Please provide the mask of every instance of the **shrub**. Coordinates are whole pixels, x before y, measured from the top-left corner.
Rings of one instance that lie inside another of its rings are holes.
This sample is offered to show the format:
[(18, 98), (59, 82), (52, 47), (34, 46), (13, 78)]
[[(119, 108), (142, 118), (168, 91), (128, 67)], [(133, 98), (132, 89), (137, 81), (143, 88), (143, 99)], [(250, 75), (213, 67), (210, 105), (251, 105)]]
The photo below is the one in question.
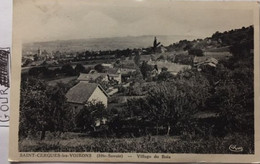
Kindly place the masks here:
[(193, 48), (188, 51), (189, 55), (202, 56), (204, 56), (204, 54), (202, 50), (201, 49)]

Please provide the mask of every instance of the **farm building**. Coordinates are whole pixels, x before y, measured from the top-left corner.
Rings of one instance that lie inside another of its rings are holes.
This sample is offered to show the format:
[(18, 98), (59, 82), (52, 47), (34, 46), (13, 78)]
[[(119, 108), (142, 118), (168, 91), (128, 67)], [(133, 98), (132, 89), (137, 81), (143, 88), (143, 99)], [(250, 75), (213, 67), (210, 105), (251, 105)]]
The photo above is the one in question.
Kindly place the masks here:
[(108, 81), (108, 78), (106, 73), (90, 73), (88, 74), (84, 73), (80, 73), (80, 74), (77, 80), (82, 81), (91, 82), (95, 81), (99, 78), (103, 81)]
[(133, 68), (119, 68), (122, 75), (123, 74), (127, 74), (131, 72), (135, 72), (137, 70)]
[(80, 73), (80, 74), (77, 80), (82, 81), (93, 82), (97, 80), (99, 77), (101, 81), (117, 81), (118, 84), (122, 83), (121, 82), (121, 74), (119, 69), (114, 68), (110, 68), (106, 70), (106, 73), (98, 73), (94, 70), (92, 71), (91, 69), (90, 73), (86, 74), (87, 73)]
[(157, 66), (157, 70), (158, 74), (163, 71), (161, 70), (164, 68), (168, 69), (167, 70), (167, 71), (174, 75), (177, 75), (177, 73), (185, 69), (191, 69), (191, 66), (190, 65), (186, 65), (178, 64), (170, 62), (164, 61), (166, 62), (156, 61), (149, 61), (148, 64), (154, 66), (156, 65)]
[(134, 69), (136, 68), (136, 65), (134, 61), (132, 60), (120, 60), (120, 63), (118, 64), (115, 63), (115, 67), (121, 68), (125, 68)]
[(117, 81), (118, 83), (119, 84), (120, 84), (122, 80), (121, 79), (121, 73), (120, 69), (116, 68), (110, 68), (106, 70), (107, 75), (108, 79), (108, 81), (113, 80)]
[(209, 57), (205, 56), (199, 57), (195, 56), (193, 62), (193, 66), (197, 67), (204, 66), (216, 67), (217, 63), (218, 65), (218, 60), (212, 57)]
[(111, 64), (105, 63), (100, 64), (104, 67), (109, 68), (113, 68), (113, 65)]
[(69, 90), (66, 95), (67, 101), (69, 103), (73, 106), (74, 113), (79, 112), (87, 103), (92, 101), (95, 102), (102, 102), (107, 108), (108, 98), (109, 97), (108, 95), (104, 89), (98, 84), (94, 83), (90, 83), (83, 81), (81, 81)]
[(140, 58), (140, 63), (144, 62), (153, 61), (153, 58), (155, 58), (154, 55), (141, 55)]

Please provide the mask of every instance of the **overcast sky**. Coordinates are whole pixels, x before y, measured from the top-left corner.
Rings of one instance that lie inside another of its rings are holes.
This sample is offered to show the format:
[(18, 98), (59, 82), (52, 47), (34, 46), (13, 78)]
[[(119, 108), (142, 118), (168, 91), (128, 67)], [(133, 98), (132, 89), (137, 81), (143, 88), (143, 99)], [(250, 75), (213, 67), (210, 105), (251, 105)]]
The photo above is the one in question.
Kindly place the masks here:
[(253, 11), (246, 9), (237, 9), (234, 4), (232, 9), (223, 3), (219, 6), (211, 2), (206, 3), (211, 6), (205, 6), (205, 3), (198, 5), (198, 3), (176, 3), (166, 0), (155, 1), (147, 0), (118, 0), (104, 1), (95, 0), (94, 2), (89, 0), (65, 0), (55, 1), (57, 0), (46, 1), (29, 0), (21, 2), (16, 0), (14, 8), (18, 20), (16, 25), (22, 33), (26, 42), (58, 40), (80, 39), (125, 36), (156, 35), (186, 35), (195, 36), (199, 38), (204, 38), (210, 36), (217, 31), (224, 31), (245, 26), (253, 25)]

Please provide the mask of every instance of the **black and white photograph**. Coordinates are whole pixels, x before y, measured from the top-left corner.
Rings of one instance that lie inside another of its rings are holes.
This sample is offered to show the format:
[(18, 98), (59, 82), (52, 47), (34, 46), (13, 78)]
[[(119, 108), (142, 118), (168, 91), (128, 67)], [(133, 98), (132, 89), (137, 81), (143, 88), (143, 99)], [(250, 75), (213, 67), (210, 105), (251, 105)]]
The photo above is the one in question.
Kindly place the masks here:
[(127, 0), (123, 1), (115, 0), (108, 1), (58, 0), (53, 1), (35, 0), (14, 0), (14, 35), (18, 36), (21, 41), (20, 57), (16, 66), (19, 82), (16, 82), (18, 89), (15, 95), (19, 97), (16, 124), (17, 150), (20, 160), (24, 157), (36, 157), (27, 153), (47, 152), (58, 153), (66, 153), (70, 152), (81, 153), (110, 153), (92, 156), (92, 158), (110, 158), (115, 161), (122, 156), (114, 153), (128, 153), (127, 158), (133, 157), (142, 160), (157, 158), (157, 152), (160, 160), (171, 158), (168, 154), (220, 154), (253, 155), (257, 153), (256, 147), (255, 124), (256, 97), (255, 88), (255, 40), (254, 36), (256, 29), (254, 3), (208, 2), (179, 2), (152, 0)]

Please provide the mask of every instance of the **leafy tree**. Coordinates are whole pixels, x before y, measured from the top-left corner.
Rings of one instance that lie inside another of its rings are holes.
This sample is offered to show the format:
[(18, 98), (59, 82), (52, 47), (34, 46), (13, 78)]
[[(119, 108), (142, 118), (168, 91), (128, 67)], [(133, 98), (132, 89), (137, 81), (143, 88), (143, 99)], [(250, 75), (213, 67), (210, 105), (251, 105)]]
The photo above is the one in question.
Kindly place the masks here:
[(75, 73), (78, 75), (83, 72), (85, 71), (85, 67), (81, 64), (77, 64), (75, 68)]
[(140, 64), (140, 57), (141, 59), (140, 54), (136, 54), (134, 58), (134, 61), (137, 66), (141, 65)]
[(218, 31), (216, 31), (212, 36), (213, 39), (216, 39), (220, 37), (221, 35), (222, 34)]
[(153, 67), (151, 65), (147, 64), (148, 63), (144, 61), (140, 67), (140, 70), (143, 76), (143, 79), (145, 79), (149, 77), (151, 72), (153, 69)]
[(65, 92), (66, 90), (60, 86), (57, 86), (53, 88), (48, 88), (46, 82), (36, 79), (28, 78), (22, 80), (21, 87), (20, 115), (19, 134), (19, 139), (25, 137), (38, 131), (41, 131), (41, 135), (40, 139), (45, 139), (45, 131), (63, 131), (63, 124), (65, 112)]
[(238, 58), (235, 60), (230, 60), (228, 64), (229, 69), (222, 64), (223, 69), (218, 69), (216, 73), (216, 81), (214, 89), (214, 94), (209, 98), (208, 102), (210, 102), (208, 106), (212, 106), (217, 109), (218, 114), (219, 113), (222, 124), (216, 123), (222, 125), (222, 130), (224, 133), (233, 132), (245, 133), (248, 135), (252, 135), (254, 130), (254, 85), (253, 62), (250, 56), (243, 56), (242, 58)]
[(71, 76), (75, 75), (75, 72), (73, 68), (70, 64), (66, 64), (62, 66), (61, 71), (62, 72), (66, 74), (67, 76)]
[(41, 76), (39, 75), (47, 74), (47, 72), (49, 72), (48, 68), (46, 67), (32, 67), (34, 68), (30, 68), (28, 72), (29, 76), (37, 77)]
[(154, 38), (153, 47), (152, 47), (154, 54), (156, 52), (158, 47), (161, 43), (159, 42), (157, 42), (157, 38), (156, 37)]
[(158, 60), (165, 60), (165, 56), (163, 55), (162, 55), (158, 58), (156, 59)]
[(128, 92), (129, 90), (128, 95), (137, 96), (143, 95), (143, 93), (142, 88), (140, 83), (136, 82), (132, 83), (131, 84), (129, 87)]
[(160, 70), (163, 72), (167, 71), (169, 69), (166, 67), (164, 67)]
[(192, 46), (191, 42), (187, 42), (186, 46), (182, 49), (185, 51), (189, 51), (192, 47)]
[(163, 71), (158, 75), (157, 80), (160, 81), (169, 81), (173, 79), (174, 77), (170, 72), (166, 71)]
[(33, 54), (34, 61), (38, 61), (39, 58), (37, 54), (35, 54), (34, 56)]
[[(163, 126), (167, 128), (167, 134), (170, 134), (171, 128), (175, 128), (180, 127), (184, 128), (188, 130), (192, 130), (191, 122), (186, 121), (191, 119), (192, 115), (198, 111), (198, 109), (202, 108), (206, 100), (209, 96), (209, 85), (206, 79), (198, 80), (190, 76), (190, 80), (186, 80), (182, 78), (176, 80), (172, 82), (163, 82), (153, 87), (148, 93), (147, 97), (140, 100), (129, 100), (127, 105), (128, 111), (132, 112), (132, 115), (141, 117), (143, 121), (149, 122), (155, 125), (158, 135), (158, 127)], [(205, 80), (204, 82), (201, 80)]]
[(98, 64), (93, 68), (100, 73), (104, 73), (105, 72), (105, 68), (100, 64)]
[(250, 50), (253, 49), (253, 40), (244, 42), (240, 43), (237, 43), (233, 45), (230, 47), (230, 51), (233, 55), (235, 59), (242, 59), (250, 56)]
[(197, 48), (193, 48), (188, 50), (189, 55), (202, 56), (204, 56), (204, 54), (202, 50)]
[(108, 113), (108, 112), (102, 102), (97, 102), (91, 101), (93, 102), (88, 102), (84, 108), (80, 110), (76, 117), (76, 124), (78, 128), (82, 129), (82, 131), (96, 131), (97, 124), (100, 123), (105, 119), (107, 119)]

